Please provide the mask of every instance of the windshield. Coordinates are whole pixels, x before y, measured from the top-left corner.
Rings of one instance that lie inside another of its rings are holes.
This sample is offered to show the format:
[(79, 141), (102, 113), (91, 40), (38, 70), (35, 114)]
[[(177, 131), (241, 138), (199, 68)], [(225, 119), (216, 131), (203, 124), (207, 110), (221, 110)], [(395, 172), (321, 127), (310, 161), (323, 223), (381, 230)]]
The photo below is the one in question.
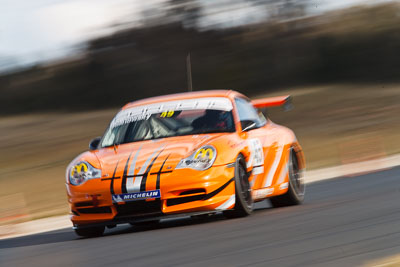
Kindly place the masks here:
[(190, 110), (184, 110), (176, 111), (172, 110), (151, 114), (137, 115), (130, 117), (126, 117), (122, 120), (118, 120), (114, 119), (104, 136), (101, 142), (101, 147), (104, 147), (138, 141), (155, 139), (176, 136), (199, 134), (206, 133), (231, 132), (235, 131), (232, 111), (228, 111), (211, 109), (192, 109)]

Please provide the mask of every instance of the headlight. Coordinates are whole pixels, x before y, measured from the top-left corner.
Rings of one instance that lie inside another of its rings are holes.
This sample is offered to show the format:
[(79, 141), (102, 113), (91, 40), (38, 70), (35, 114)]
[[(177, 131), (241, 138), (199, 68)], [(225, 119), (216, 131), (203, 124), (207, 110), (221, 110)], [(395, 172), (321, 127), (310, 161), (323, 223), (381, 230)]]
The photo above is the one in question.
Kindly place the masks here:
[(209, 145), (207, 145), (200, 148), (194, 153), (190, 156), (180, 161), (177, 166), (176, 169), (190, 168), (197, 170), (205, 170), (211, 167), (213, 164), (216, 158), (217, 154), (216, 150), (213, 146)]
[(87, 181), (88, 180), (97, 178), (101, 178), (101, 170), (95, 168), (87, 162), (85, 161), (81, 161), (73, 165), (72, 165), (68, 171), (70, 173), (68, 174), (69, 182), (73, 185), (79, 185)]

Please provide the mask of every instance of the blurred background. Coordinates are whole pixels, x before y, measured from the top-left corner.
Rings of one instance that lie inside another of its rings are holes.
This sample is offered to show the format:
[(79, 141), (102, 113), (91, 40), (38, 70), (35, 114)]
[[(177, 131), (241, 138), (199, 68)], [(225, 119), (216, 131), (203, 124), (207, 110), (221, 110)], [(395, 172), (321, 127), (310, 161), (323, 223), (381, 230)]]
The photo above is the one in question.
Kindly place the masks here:
[(186, 58), (190, 52), (194, 90), (219, 89), (235, 89), (253, 98), (286, 94), (293, 94), (294, 110), (284, 113), (280, 108), (268, 110), (269, 116), (274, 122), (288, 126), (294, 130), (304, 149), (309, 170), (382, 157), (400, 152), (400, 25), (400, 1), (314, 0), (120, 0), (1, 0), (0, 20), (0, 225), (49, 216), (68, 213), (65, 189), (65, 168), (74, 157), (85, 150), (91, 139), (102, 134), (111, 119), (122, 105), (133, 100), (158, 95), (187, 91)]

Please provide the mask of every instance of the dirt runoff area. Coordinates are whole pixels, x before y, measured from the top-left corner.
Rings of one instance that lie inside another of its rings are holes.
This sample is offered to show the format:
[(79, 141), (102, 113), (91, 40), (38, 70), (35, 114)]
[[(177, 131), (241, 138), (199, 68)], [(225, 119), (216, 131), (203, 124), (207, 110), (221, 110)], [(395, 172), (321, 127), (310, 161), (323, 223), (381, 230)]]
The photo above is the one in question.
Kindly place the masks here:
[[(0, 225), (55, 215), (68, 213), (68, 208), (65, 190), (65, 168), (74, 157), (88, 148), (88, 142), (93, 138), (102, 134), (118, 109), (65, 114), (54, 113), (0, 117), (0, 191)], [(331, 85), (325, 86), (302, 88), (280, 91), (258, 97), (292, 94), (294, 109), (285, 113), (281, 108), (268, 109), (268, 115), (274, 122), (288, 126), (294, 130), (305, 152), (308, 169), (313, 169), (379, 158), (400, 152), (400, 85)]]

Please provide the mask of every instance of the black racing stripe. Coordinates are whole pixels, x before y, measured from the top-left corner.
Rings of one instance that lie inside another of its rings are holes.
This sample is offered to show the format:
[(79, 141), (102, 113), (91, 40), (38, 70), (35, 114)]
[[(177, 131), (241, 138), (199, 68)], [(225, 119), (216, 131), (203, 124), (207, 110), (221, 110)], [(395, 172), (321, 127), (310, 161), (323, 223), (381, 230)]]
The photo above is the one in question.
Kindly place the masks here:
[(223, 185), (219, 188), (212, 192), (208, 193), (204, 199), (205, 200), (209, 199), (213, 197), (219, 193), (223, 190), (233, 181), (234, 181), (235, 178), (232, 178)]
[(171, 173), (174, 171), (171, 170), (169, 171), (163, 171), (159, 172), (161, 171), (157, 172), (153, 172), (149, 174), (151, 175), (154, 175), (167, 173)]
[(132, 152), (131, 152), (126, 162), (125, 169), (124, 167), (124, 172), (122, 178), (122, 182), (121, 187), (122, 193), (127, 193), (126, 183), (127, 179), (127, 174), (130, 158), (132, 154)]
[(137, 174), (135, 175), (126, 175), (127, 178), (137, 177), (141, 177), (144, 175), (142, 174)]
[(147, 168), (145, 172), (141, 181), (140, 192), (146, 191), (146, 184), (147, 178), (152, 167), (154, 163), (158, 157), (163, 151), (162, 149), (154, 158), (150, 164)]
[[(145, 173), (144, 174), (128, 175), (126, 175), (126, 178), (138, 177), (142, 177)], [(120, 179), (121, 177), (120, 178), (119, 176), (114, 178), (110, 177), (101, 178), (102, 181), (107, 180), (116, 179)], [(155, 175), (159, 173), (160, 172), (153, 172), (149, 173), (149, 175)], [(169, 173), (173, 172), (172, 170), (170, 171), (165, 171), (161, 172), (161, 174), (165, 173)]]
[(119, 160), (118, 160), (113, 174), (110, 185), (110, 191), (113, 196), (114, 193), (114, 179), (116, 178), (115, 176), (119, 162)]
[(120, 179), (122, 177), (110, 177), (106, 178), (101, 178), (101, 181), (114, 180)]
[(207, 194), (184, 197), (169, 199), (167, 201), (167, 206), (172, 206), (181, 204), (195, 201), (200, 200), (207, 200), (213, 197), (225, 189), (230, 183), (234, 181), (235, 178), (232, 178), (219, 188), (214, 191)]
[(157, 172), (157, 176), (156, 189), (160, 189), (160, 178), (162, 171), (163, 167), (170, 155), (170, 153), (166, 158), (162, 164), (158, 173)]
[(179, 198), (167, 199), (167, 206), (172, 206), (186, 203), (200, 200), (204, 200), (204, 195), (196, 195), (192, 196), (184, 197)]

